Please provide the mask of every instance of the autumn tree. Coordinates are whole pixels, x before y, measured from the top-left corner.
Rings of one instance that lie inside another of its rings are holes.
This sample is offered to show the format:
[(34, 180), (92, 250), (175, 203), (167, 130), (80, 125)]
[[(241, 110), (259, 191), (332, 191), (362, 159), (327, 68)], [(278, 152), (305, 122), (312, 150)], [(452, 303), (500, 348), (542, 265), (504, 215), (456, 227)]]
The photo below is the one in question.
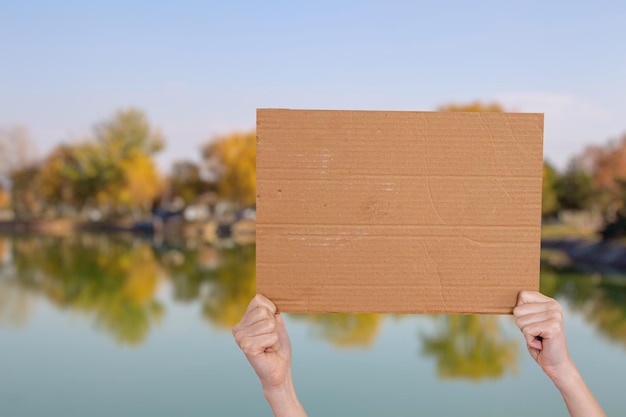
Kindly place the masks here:
[(201, 167), (197, 164), (191, 161), (179, 161), (173, 164), (172, 172), (169, 178), (169, 194), (173, 197), (180, 197), (188, 204), (197, 200), (199, 196), (205, 192), (213, 189), (213, 184), (203, 178), (201, 171)]
[(254, 132), (242, 134), (238, 133), (216, 139), (205, 146), (202, 153), (204, 162), (209, 172), (217, 184), (219, 196), (229, 200), (241, 206), (254, 206), (256, 199), (256, 136)]
[(60, 175), (72, 182), (72, 195), (75, 202), (81, 207), (90, 206), (97, 207), (106, 215), (121, 215), (130, 214), (139, 215), (148, 211), (154, 198), (161, 192), (161, 180), (152, 156), (163, 148), (164, 140), (160, 131), (152, 127), (143, 113), (135, 108), (117, 112), (111, 119), (94, 127), (94, 137), (72, 147), (72, 155), (59, 170)]
[(556, 185), (559, 178), (557, 171), (548, 163), (544, 162), (542, 176), (542, 216), (548, 216), (555, 215), (560, 208), (558, 197), (556, 190)]
[(66, 145), (60, 145), (51, 152), (44, 160), (41, 164), (38, 175), (41, 197), (56, 216), (66, 214), (70, 210), (77, 206), (74, 197), (72, 182), (65, 171), (65, 167), (72, 164), (74, 160), (72, 148)]
[(618, 214), (622, 216), (626, 216), (626, 133), (618, 140), (611, 141), (604, 146), (592, 146), (587, 148), (581, 157), (581, 160), (588, 165), (596, 187), (599, 191), (598, 200), (604, 211), (607, 221), (614, 221)]
[(485, 103), (478, 101), (467, 103), (452, 103), (440, 106), (437, 111), (460, 112), (503, 112), (504, 108), (497, 102)]
[(0, 211), (3, 210), (7, 210), (9, 209), (11, 204), (10, 195), (8, 191), (6, 189), (4, 185), (0, 184)]

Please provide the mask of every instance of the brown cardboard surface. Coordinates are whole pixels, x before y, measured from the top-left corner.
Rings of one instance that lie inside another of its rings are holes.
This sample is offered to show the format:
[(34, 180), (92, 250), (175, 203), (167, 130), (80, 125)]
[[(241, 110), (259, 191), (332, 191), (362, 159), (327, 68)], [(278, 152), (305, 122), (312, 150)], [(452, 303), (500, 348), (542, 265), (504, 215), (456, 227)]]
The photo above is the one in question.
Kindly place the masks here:
[(511, 313), (520, 289), (539, 289), (540, 224), (543, 141), (543, 114), (507, 113), (469, 113), (258, 109), (257, 118), (257, 291), (274, 301), (281, 312), (470, 313)]

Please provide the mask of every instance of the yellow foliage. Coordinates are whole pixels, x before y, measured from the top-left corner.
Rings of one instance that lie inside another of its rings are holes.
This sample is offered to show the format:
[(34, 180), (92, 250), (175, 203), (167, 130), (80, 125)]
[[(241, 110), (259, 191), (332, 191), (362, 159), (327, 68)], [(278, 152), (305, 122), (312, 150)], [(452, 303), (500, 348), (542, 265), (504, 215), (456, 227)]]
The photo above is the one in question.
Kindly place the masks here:
[(144, 245), (139, 248), (132, 251), (130, 257), (130, 266), (128, 269), (123, 288), (123, 296), (134, 304), (141, 305), (148, 303), (154, 298), (159, 282), (157, 264), (149, 246)]
[(379, 330), (382, 316), (378, 314), (314, 314), (300, 315), (298, 314), (293, 316), (297, 319), (301, 318), (312, 324), (315, 329), (316, 336), (331, 343), (337, 347), (361, 347), (366, 348), (371, 346), (375, 340)]
[(464, 104), (460, 104), (452, 103), (441, 106), (438, 109), (438, 111), (463, 112), (500, 112), (504, 111), (502, 106), (496, 102), (488, 103), (484, 103), (480, 101), (476, 101), (470, 103)]
[(121, 203), (133, 207), (140, 207), (144, 210), (148, 210), (154, 198), (160, 193), (162, 184), (159, 174), (151, 157), (145, 154), (138, 153), (121, 162), (122, 169), (126, 182), (118, 196)]
[(226, 137), (220, 138), (208, 145), (205, 150), (204, 155), (217, 178), (218, 190), (220, 195), (244, 206), (254, 206), (256, 199), (256, 135), (254, 131), (246, 134), (237, 133)]
[(439, 376), (443, 378), (461, 378), (473, 380), (479, 380), (489, 378), (499, 378), (509, 371), (515, 372), (517, 368), (518, 341), (508, 336), (502, 331), (499, 319), (494, 316), (460, 315), (449, 315), (445, 316), (432, 316), (437, 325), (436, 333), (430, 336), (422, 335), (424, 346), (423, 351), (424, 355), (436, 357)]
[(0, 188), (0, 209), (9, 209), (11, 203), (10, 194), (2, 188)]
[(5, 238), (0, 238), (0, 266), (2, 266), (6, 258), (7, 259), (8, 258), (10, 245), (9, 244), (8, 240)]

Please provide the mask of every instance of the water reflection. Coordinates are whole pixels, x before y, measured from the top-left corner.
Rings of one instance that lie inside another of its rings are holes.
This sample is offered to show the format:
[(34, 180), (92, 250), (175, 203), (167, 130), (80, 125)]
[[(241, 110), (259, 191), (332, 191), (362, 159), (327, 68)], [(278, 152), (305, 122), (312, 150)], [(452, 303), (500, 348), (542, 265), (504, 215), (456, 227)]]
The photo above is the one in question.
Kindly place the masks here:
[(626, 275), (583, 274), (571, 268), (559, 269), (544, 266), (542, 270), (541, 291), (548, 295), (565, 299), (573, 310), (581, 313), (589, 323), (593, 324), (600, 334), (613, 343), (617, 343), (626, 349)]
[(436, 326), (434, 334), (420, 334), (423, 346), (422, 354), (436, 358), (438, 375), (443, 378), (460, 378), (474, 380), (502, 377), (507, 371), (515, 372), (517, 368), (518, 338), (507, 336), (503, 330), (501, 323), (501, 317), (495, 316), (461, 315), (450, 315), (446, 316), (432, 316)]
[(314, 337), (327, 341), (337, 347), (354, 348), (366, 348), (371, 346), (375, 340), (379, 330), (382, 316), (377, 314), (293, 314), (292, 316), (297, 320), (306, 321), (311, 327)]
[[(68, 309), (92, 319), (95, 326), (111, 334), (118, 342), (131, 345), (137, 344), (146, 338), (152, 325), (158, 324), (164, 313), (162, 304), (154, 298), (162, 275), (158, 269), (149, 246), (98, 235), (81, 235), (69, 238), (47, 237), (31, 237), (14, 239), (12, 246), (12, 272), (4, 280), (2, 293), (7, 297), (16, 298), (11, 294), (27, 292), (42, 296), (60, 309)], [(2, 310), (4, 314), (20, 317), (20, 321), (27, 322), (27, 312), (15, 303), (9, 303), (8, 311)]]
[[(0, 237), (0, 325), (25, 326), (38, 302), (43, 299), (60, 309), (79, 314), (118, 343), (136, 346), (144, 341), (165, 316), (171, 301), (163, 299), (161, 289), (166, 289), (174, 302), (197, 304), (199, 317), (215, 328), (227, 331), (240, 319), (255, 291), (255, 246), (220, 248), (189, 240), (171, 241), (152, 241), (125, 235), (83, 235), (66, 237), (36, 236)], [(430, 333), (419, 333), (420, 354), (436, 361), (439, 377), (475, 380), (500, 377), (516, 369), (520, 340), (518, 334), (507, 335), (503, 324), (507, 317), (489, 316), (432, 316), (434, 328)], [(626, 348), (626, 277), (584, 274), (573, 270), (554, 269), (544, 265), (542, 271), (542, 292), (568, 302), (573, 310), (583, 315), (605, 338)], [(339, 314), (292, 315), (295, 320), (305, 322), (314, 336), (330, 343), (335, 347), (353, 348), (371, 348), (378, 335), (385, 316), (370, 314), (351, 315)]]

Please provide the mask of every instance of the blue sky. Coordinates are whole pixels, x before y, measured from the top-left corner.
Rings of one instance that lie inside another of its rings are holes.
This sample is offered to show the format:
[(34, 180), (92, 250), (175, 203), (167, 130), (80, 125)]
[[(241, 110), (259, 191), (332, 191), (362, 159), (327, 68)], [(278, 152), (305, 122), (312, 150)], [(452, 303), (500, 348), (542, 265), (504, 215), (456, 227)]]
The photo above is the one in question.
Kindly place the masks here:
[(498, 101), (512, 111), (545, 112), (544, 157), (560, 167), (587, 144), (603, 143), (626, 132), (626, 2), (498, 1), (318, 1), (314, 2), (108, 1), (0, 1), (0, 127), (27, 125), (42, 154), (61, 142), (70, 142), (89, 134), (93, 125), (110, 117), (116, 110), (133, 106), (144, 110), (150, 119), (166, 135), (167, 147), (158, 160), (165, 169), (176, 159), (199, 159), (199, 146), (216, 135), (255, 128), (255, 108), (266, 107), (342, 109), (431, 110), (447, 102)]

